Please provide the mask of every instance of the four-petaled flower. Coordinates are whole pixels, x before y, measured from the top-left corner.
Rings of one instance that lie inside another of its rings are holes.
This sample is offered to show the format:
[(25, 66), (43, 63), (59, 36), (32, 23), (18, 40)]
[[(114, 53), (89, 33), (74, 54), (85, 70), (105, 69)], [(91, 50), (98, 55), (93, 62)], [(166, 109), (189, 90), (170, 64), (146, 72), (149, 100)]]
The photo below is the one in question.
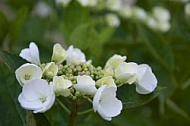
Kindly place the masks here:
[(22, 87), (26, 82), (28, 82), (29, 80), (36, 79), (40, 79), (42, 76), (42, 71), (37, 65), (28, 63), (26, 63), (24, 64), (17, 69), (16, 68), (15, 74), (16, 78)]
[(51, 63), (48, 63), (45, 67), (43, 71), (43, 76), (50, 78), (50, 79), (54, 77), (54, 75), (55, 77), (58, 72), (58, 66), (53, 62), (49, 62)]
[(157, 85), (157, 80), (153, 72), (152, 73), (152, 69), (146, 64), (142, 64), (140, 65), (139, 66), (139, 70), (138, 77), (136, 83), (136, 91), (140, 94), (148, 94), (154, 91)]
[(45, 80), (41, 79), (34, 79), (29, 81), (23, 86), (22, 91), (18, 98), (18, 100), (21, 106), (26, 109), (29, 110), (33, 110), (33, 113), (42, 113), (46, 111), (51, 108), (55, 100), (55, 95), (53, 89), (53, 85), (52, 83), (48, 84), (49, 83)]
[(139, 68), (137, 64), (133, 62), (125, 63), (127, 62), (122, 62), (122, 64), (121, 62), (117, 68), (116, 67), (115, 74), (116, 78), (120, 81), (124, 83), (128, 83), (131, 84), (135, 82), (136, 81), (139, 70)]
[(66, 62), (67, 64), (76, 63), (86, 62), (86, 59), (84, 54), (80, 49), (76, 48), (72, 47), (74, 46), (69, 46), (69, 47), (66, 52)]
[(22, 50), (21, 51), (19, 55), (19, 56), (28, 61), (31, 63), (33, 63), (37, 65), (40, 65), (39, 51), (37, 45), (33, 42), (32, 41), (29, 45), (29, 48), (26, 48)]
[(57, 63), (61, 63), (65, 60), (66, 56), (66, 52), (65, 49), (63, 49), (61, 45), (57, 43), (58, 44), (55, 44), (53, 48), (52, 61), (56, 62)]
[(93, 99), (93, 108), (95, 112), (97, 111), (101, 116), (104, 119), (110, 121), (112, 120), (112, 117), (114, 117), (120, 114), (120, 113), (122, 109), (122, 102), (116, 98), (116, 92), (117, 88), (116, 87), (103, 85), (103, 86), (100, 87), (97, 91)]
[(72, 86), (72, 82), (69, 80), (63, 78), (65, 77), (61, 76), (54, 76), (53, 81), (54, 87), (54, 91), (56, 94), (57, 95), (61, 95), (65, 97), (67, 97), (70, 93), (70, 89), (67, 89)]
[(95, 82), (91, 77), (87, 75), (82, 75), (84, 76), (78, 76), (77, 79), (77, 84), (74, 85), (74, 88), (78, 91), (84, 94), (93, 95), (95, 94), (97, 90), (95, 86)]

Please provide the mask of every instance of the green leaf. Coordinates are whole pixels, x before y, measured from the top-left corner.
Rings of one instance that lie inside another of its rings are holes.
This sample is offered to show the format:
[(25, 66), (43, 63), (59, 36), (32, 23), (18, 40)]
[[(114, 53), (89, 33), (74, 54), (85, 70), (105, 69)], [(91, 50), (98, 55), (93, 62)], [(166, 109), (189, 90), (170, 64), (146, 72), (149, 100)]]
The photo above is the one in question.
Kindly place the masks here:
[(138, 28), (141, 35), (144, 40), (144, 44), (146, 45), (150, 52), (153, 57), (154, 55), (154, 57), (160, 64), (161, 65), (167, 70), (170, 72), (171, 71), (174, 69), (174, 58), (173, 53), (169, 45), (161, 36), (150, 30), (146, 28), (141, 25), (138, 25)]
[[(0, 105), (0, 126), (1, 124), (4, 126), (16, 126), (14, 125), (21, 126), (25, 126), (26, 124), (25, 119), (26, 113), (24, 112), (27, 112), (23, 110), (18, 103), (17, 98), (21, 90), (21, 87), (17, 82), (14, 76), (13, 72), (10, 71), (10, 67), (9, 69), (2, 59), (2, 57), (0, 57), (0, 67), (1, 71), (0, 78)], [(14, 61), (15, 63), (19, 62), (19, 59), (18, 59)]]
[(129, 109), (144, 105), (145, 104), (149, 102), (153, 99), (159, 95), (159, 93), (165, 88), (157, 87), (156, 89), (153, 93), (144, 95), (138, 94), (135, 90), (135, 85), (128, 85), (126, 84), (121, 87), (117, 89), (119, 90), (117, 92), (118, 96), (117, 97), (122, 101), (123, 105), (123, 109)]
[(8, 31), (9, 25), (9, 23), (6, 18), (3, 12), (0, 11), (0, 29), (1, 27), (0, 32), (0, 48), (2, 45), (2, 43), (4, 39), (5, 38)]
[(0, 53), (0, 61), (5, 64), (6, 64), (10, 71), (14, 73), (15, 70), (21, 65), (26, 62), (26, 61), (16, 55), (10, 53), (6, 51), (1, 50)]
[(91, 24), (82, 24), (78, 26), (77, 26), (73, 32), (72, 32), (70, 36), (70, 40), (69, 40), (71, 45), (73, 45), (81, 49), (81, 50), (85, 50), (87, 52), (85, 53), (95, 57), (99, 57), (102, 51), (102, 47), (103, 45), (100, 41), (99, 36), (97, 32)]
[(80, 5), (77, 1), (73, 0), (72, 0), (70, 4), (68, 5), (70, 6), (65, 7), (63, 11), (63, 21), (61, 25), (61, 28), (63, 33), (64, 39), (67, 44), (71, 44), (69, 42), (69, 37), (70, 35), (78, 25), (88, 23), (90, 18), (89, 17), (89, 12), (88, 8), (85, 8)]
[(9, 44), (11, 45), (9, 45), (11, 48), (16, 41), (22, 27), (22, 25), (23, 25), (28, 13), (28, 9), (25, 7), (23, 7), (19, 9), (15, 18), (10, 27), (10, 42)]
[(46, 117), (45, 114), (41, 113), (37, 114), (33, 114), (36, 124), (36, 126), (51, 126), (50, 122), (49, 121)]

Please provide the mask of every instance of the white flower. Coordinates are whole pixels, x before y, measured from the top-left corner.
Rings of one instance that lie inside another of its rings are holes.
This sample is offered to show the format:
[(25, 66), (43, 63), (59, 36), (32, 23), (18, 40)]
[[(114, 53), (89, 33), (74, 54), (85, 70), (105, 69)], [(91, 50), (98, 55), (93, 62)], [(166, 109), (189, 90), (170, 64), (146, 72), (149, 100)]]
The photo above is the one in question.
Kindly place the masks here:
[(136, 81), (139, 70), (139, 68), (137, 64), (133, 62), (125, 63), (127, 62), (123, 62), (116, 68), (115, 73), (115, 75), (118, 80), (122, 82), (131, 84), (135, 82)]
[(41, 1), (37, 2), (37, 4), (35, 6), (33, 11), (32, 12), (32, 13), (41, 17), (46, 17), (50, 14), (51, 10), (51, 9), (47, 3), (43, 1)]
[(146, 24), (149, 28), (154, 29), (156, 30), (158, 27), (158, 23), (156, 19), (151, 16), (147, 16), (147, 17), (145, 21)]
[(50, 78), (50, 79), (57, 75), (58, 71), (58, 66), (53, 62), (49, 62), (51, 63), (48, 63), (45, 67), (43, 71), (43, 76)]
[(112, 87), (104, 85), (100, 87), (97, 91), (93, 99), (93, 108), (95, 112), (97, 111), (101, 116), (104, 119), (110, 121), (112, 120), (112, 117), (114, 117), (120, 114), (122, 109), (122, 102), (116, 98), (116, 92), (117, 88), (116, 87)]
[(116, 85), (113, 78), (111, 77), (113, 76), (107, 76), (102, 78), (98, 80), (97, 79), (96, 85), (100, 86), (104, 85), (116, 87)]
[(108, 61), (106, 63), (105, 68), (109, 67), (113, 67), (111, 68), (116, 69), (120, 63), (125, 61), (127, 57), (125, 56), (121, 56), (116, 54), (114, 55), (108, 59)]
[(186, 15), (190, 16), (190, 3), (187, 3), (185, 6), (185, 11)]
[(104, 68), (104, 76), (113, 76), (114, 75), (114, 71), (112, 67), (110, 66), (108, 66)]
[(137, 80), (135, 84), (136, 84), (136, 91), (140, 94), (146, 94), (150, 93), (154, 91), (157, 85), (157, 79), (152, 71), (151, 67), (146, 64), (143, 64), (139, 65), (139, 71)]
[(78, 91), (84, 94), (90, 95), (94, 95), (95, 94), (97, 90), (95, 86), (95, 82), (91, 77), (87, 75), (82, 75), (84, 76), (77, 76), (77, 84), (74, 85), (74, 88)]
[(164, 21), (166, 22), (158, 22), (158, 30), (163, 31), (161, 32), (166, 32), (170, 29), (171, 25), (170, 27), (170, 22), (168, 21)]
[(26, 82), (28, 82), (29, 80), (36, 79), (40, 79), (42, 76), (42, 72), (40, 68), (36, 65), (34, 64), (27, 63), (25, 64), (24, 64), (17, 69), (16, 70), (15, 72), (16, 78), (22, 87)]
[(71, 0), (56, 0), (56, 4), (63, 5), (63, 6), (67, 6), (69, 4)]
[(32, 41), (29, 45), (29, 48), (26, 48), (22, 50), (21, 51), (19, 55), (19, 56), (28, 61), (35, 64), (40, 65), (39, 52), (37, 45), (33, 42)]
[(57, 95), (61, 95), (67, 97), (70, 93), (70, 89), (68, 89), (71, 85), (72, 87), (72, 82), (69, 80), (63, 78), (65, 77), (59, 76), (54, 76), (53, 81), (54, 87), (54, 91)]
[(53, 91), (53, 85), (52, 83), (48, 84), (46, 80), (40, 79), (34, 79), (29, 81), (23, 86), (22, 91), (18, 98), (18, 100), (20, 104), (24, 109), (29, 110), (33, 110), (33, 113), (42, 113), (46, 111), (51, 108), (55, 100), (55, 95)]
[(96, 3), (99, 1), (95, 0), (77, 0), (82, 6), (86, 7), (87, 6), (92, 7), (98, 4)]
[(170, 12), (166, 9), (161, 6), (155, 6), (152, 11), (154, 17), (159, 21), (165, 21), (163, 22), (168, 21), (170, 20)]
[(61, 63), (65, 60), (66, 56), (66, 52), (65, 49), (63, 49), (61, 45), (57, 43), (58, 44), (55, 44), (53, 48), (52, 61), (56, 62), (57, 63)]
[(105, 18), (106, 16), (106, 21), (109, 26), (111, 27), (115, 27), (115, 28), (119, 26), (120, 25), (120, 21), (117, 15), (112, 13), (108, 13), (110, 14), (106, 14)]
[(147, 16), (146, 11), (142, 8), (135, 6), (137, 7), (133, 7), (133, 11), (134, 17), (143, 21), (146, 20)]
[(133, 8), (130, 6), (126, 6), (124, 7), (119, 10), (119, 14), (125, 18), (131, 18), (133, 15)]
[(116, 11), (118, 11), (121, 7), (122, 9), (122, 0), (106, 0), (106, 6), (109, 10)]
[(77, 48), (73, 48), (72, 44), (67, 50), (66, 53), (66, 63), (68, 64), (75, 63), (86, 62), (85, 56), (83, 52), (79, 49)]

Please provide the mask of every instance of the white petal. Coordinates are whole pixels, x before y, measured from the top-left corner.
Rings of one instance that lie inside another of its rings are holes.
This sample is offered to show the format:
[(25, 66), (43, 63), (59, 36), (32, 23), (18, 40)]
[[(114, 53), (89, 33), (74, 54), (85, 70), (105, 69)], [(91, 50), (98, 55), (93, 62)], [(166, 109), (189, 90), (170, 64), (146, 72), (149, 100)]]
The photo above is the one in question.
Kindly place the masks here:
[(146, 94), (150, 93), (154, 91), (157, 85), (157, 80), (154, 74), (149, 66), (145, 64), (141, 65), (139, 65), (140, 69), (138, 76), (138, 80), (136, 84), (136, 91), (141, 94)]
[(93, 99), (93, 108), (95, 113), (97, 110), (99, 110), (100, 105), (99, 104), (99, 103), (102, 93), (106, 87), (106, 85), (104, 85), (100, 87), (97, 91)]
[(116, 98), (116, 92), (117, 88), (116, 87), (112, 87), (104, 85), (100, 87), (97, 91), (93, 99), (93, 108), (95, 112), (98, 111), (98, 112), (101, 116), (103, 118), (106, 120), (111, 121), (112, 117), (114, 117), (120, 114), (120, 113), (122, 109), (122, 105), (121, 101)]
[(42, 108), (42, 101), (41, 103), (40, 99), (36, 99), (32, 101), (27, 100), (23, 95), (23, 93), (21, 93), (18, 98), (18, 100), (22, 107), (28, 110), (31, 110), (38, 109)]
[(116, 85), (112, 76), (106, 76), (100, 79), (96, 82), (96, 85), (100, 86), (104, 85), (116, 87)]
[(84, 54), (81, 50), (77, 48), (73, 48), (72, 44), (67, 50), (66, 53), (66, 63), (68, 64), (75, 63), (86, 62), (86, 59)]
[(87, 75), (82, 75), (84, 76), (78, 76), (77, 79), (77, 84), (74, 85), (74, 88), (80, 92), (86, 94), (92, 95), (95, 94), (96, 90), (97, 90), (95, 86), (95, 82), (91, 77)]
[[(42, 72), (40, 68), (36, 65), (34, 64), (33, 64), (28, 63), (24, 64), (17, 69), (16, 70), (15, 72), (16, 78), (21, 85), (22, 86), (28, 81), (34, 79), (40, 79), (42, 76)], [(28, 76), (30, 77), (26, 79), (26, 76)]]
[(49, 86), (46, 80), (40, 79), (33, 79), (35, 80), (28, 81), (23, 87), (22, 93), (19, 95), (18, 100), (22, 107), (28, 110), (33, 110), (34, 113), (43, 112), (48, 111), (46, 110), (50, 109), (53, 104), (55, 100), (55, 95), (53, 89), (53, 85), (51, 82)]
[(110, 67), (114, 69), (116, 69), (120, 63), (121, 63), (125, 61), (127, 57), (125, 56), (121, 56), (116, 54), (114, 55), (111, 57), (110, 57), (106, 63), (105, 68)]
[(33, 42), (31, 42), (29, 46), (30, 51), (32, 58), (33, 56), (34, 63), (39, 65), (40, 64), (39, 55), (39, 51), (37, 45)]
[(121, 101), (116, 98), (116, 88), (112, 87), (108, 87), (103, 93), (102, 95), (100, 104), (104, 111), (106, 116), (111, 117), (113, 117), (119, 115), (122, 108), (122, 104)]
[(55, 95), (53, 91), (53, 83), (50, 83), (49, 87), (50, 85), (50, 94), (47, 98), (46, 100), (43, 104), (43, 108), (39, 109), (37, 109), (34, 111), (32, 112), (37, 113), (42, 113), (50, 109), (54, 103), (55, 99)]
[(44, 80), (40, 79), (35, 79), (28, 81), (23, 87), (23, 96), (29, 101), (35, 101), (37, 99), (41, 98), (41, 96), (48, 96), (49, 94), (49, 87), (48, 83)]
[(40, 64), (39, 53), (37, 45), (33, 42), (32, 41), (29, 45), (29, 48), (26, 48), (20, 51), (22, 52), (19, 54), (19, 56), (28, 61), (35, 64), (39, 65)]
[(139, 71), (139, 67), (136, 63), (132, 62), (126, 63), (127, 62), (122, 62), (122, 64), (121, 62), (117, 68), (116, 67), (115, 74), (116, 78), (120, 81), (122, 81), (122, 82), (131, 84), (135, 82), (137, 78), (137, 75)]

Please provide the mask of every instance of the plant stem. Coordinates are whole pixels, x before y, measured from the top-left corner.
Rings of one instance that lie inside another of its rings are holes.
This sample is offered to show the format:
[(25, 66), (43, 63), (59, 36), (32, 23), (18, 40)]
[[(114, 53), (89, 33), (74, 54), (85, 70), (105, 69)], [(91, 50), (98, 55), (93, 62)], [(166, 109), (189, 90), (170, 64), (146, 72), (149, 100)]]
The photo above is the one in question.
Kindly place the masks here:
[(74, 100), (72, 100), (71, 103), (71, 113), (70, 114), (68, 126), (74, 126), (77, 114), (77, 102)]
[(90, 109), (80, 112), (79, 111), (77, 115), (83, 115), (93, 111), (93, 109)]
[(67, 113), (69, 116), (71, 113), (67, 108), (60, 100), (56, 98), (56, 100), (60, 105)]

